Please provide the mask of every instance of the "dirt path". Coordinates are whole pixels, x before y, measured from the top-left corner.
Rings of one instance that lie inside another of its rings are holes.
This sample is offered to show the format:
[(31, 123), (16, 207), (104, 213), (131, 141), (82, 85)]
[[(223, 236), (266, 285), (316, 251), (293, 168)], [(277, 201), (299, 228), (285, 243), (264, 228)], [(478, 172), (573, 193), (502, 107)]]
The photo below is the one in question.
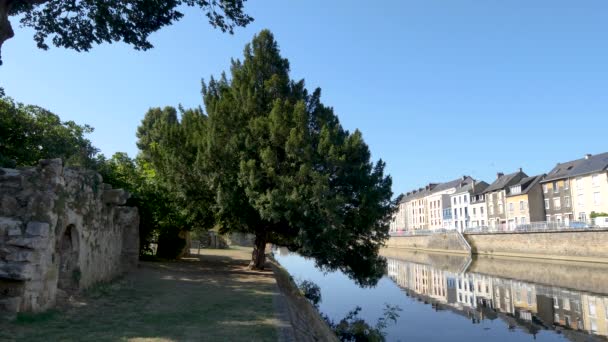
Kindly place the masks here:
[(122, 279), (112, 283), (95, 287), (73, 301), (71, 305), (63, 310), (34, 315), (21, 315), (15, 322), (0, 321), (0, 340), (33, 341), (262, 341), (293, 341), (291, 326), (286, 320), (284, 297), (278, 294), (278, 289), (272, 271), (256, 272), (249, 271), (246, 266), (251, 253), (245, 249), (224, 250), (202, 250), (200, 255), (173, 262), (142, 263), (140, 268)]

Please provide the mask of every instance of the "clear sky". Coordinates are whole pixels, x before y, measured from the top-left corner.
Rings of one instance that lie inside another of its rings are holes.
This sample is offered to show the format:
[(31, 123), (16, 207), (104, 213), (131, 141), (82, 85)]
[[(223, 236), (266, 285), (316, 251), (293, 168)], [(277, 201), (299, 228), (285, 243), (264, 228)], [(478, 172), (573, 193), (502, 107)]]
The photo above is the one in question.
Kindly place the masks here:
[(16, 37), (4, 43), (0, 80), (8, 95), (21, 102), (40, 105), (53, 111), (64, 119), (92, 125), (96, 129), (89, 139), (107, 155), (123, 150), (133, 156), (137, 153), (135, 131), (148, 108), (167, 105), (191, 107), (201, 105), (200, 80), (228, 69), (231, 57), (240, 58), (244, 46), (256, 32), (267, 27), (274, 33), (284, 56), (290, 60), (293, 78), (304, 78), (309, 88), (322, 87), (324, 104), (333, 106), (346, 129), (361, 129), (375, 159), (381, 158), (387, 162), (387, 171), (393, 176), (395, 194), (433, 182), (450, 180), (466, 174), (492, 183), (498, 170), (509, 174), (521, 166), (529, 175), (548, 172), (557, 162), (580, 158), (584, 153), (608, 152), (608, 1), (516, 0), (426, 0), (406, 1), (248, 0), (246, 10), (256, 19), (253, 24), (231, 36), (212, 29), (199, 11), (188, 11), (182, 21), (153, 35), (151, 39), (156, 48), (140, 53), (123, 44), (101, 45), (84, 54), (56, 48), (46, 51), (36, 49), (31, 30), (16, 29)]

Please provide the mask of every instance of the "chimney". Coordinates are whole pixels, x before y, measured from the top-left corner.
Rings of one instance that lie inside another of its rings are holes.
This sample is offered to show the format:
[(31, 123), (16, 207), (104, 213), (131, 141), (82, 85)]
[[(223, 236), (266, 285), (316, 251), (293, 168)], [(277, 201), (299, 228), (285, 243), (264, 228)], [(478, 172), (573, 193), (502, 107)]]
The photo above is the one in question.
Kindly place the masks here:
[(467, 178), (467, 176), (465, 175), (464, 176), (463, 174), (462, 179), (464, 182)]
[(503, 176), (504, 176), (504, 173), (500, 172), (497, 172), (497, 179), (498, 179)]
[(523, 172), (521, 166), (519, 169), (520, 174), (521, 173)]
[(585, 154), (585, 158), (586, 160), (590, 159), (592, 155), (590, 154)]

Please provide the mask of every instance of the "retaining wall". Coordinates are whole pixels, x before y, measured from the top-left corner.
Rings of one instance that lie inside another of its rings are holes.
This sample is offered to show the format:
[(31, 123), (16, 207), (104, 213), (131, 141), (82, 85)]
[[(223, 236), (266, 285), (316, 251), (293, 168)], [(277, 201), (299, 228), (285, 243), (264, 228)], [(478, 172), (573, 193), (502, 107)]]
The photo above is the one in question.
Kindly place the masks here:
[(590, 262), (597, 262), (608, 263), (608, 230), (581, 231), (544, 232), (483, 234), (468, 234), (464, 235), (471, 246), (472, 253), (481, 255), (511, 257), (521, 257), (545, 259)]
[(470, 254), (468, 247), (463, 242), (456, 233), (441, 233), (437, 234), (412, 236), (391, 237), (386, 244), (386, 247), (391, 248), (398, 248), (420, 250), (434, 252), (465, 254)]

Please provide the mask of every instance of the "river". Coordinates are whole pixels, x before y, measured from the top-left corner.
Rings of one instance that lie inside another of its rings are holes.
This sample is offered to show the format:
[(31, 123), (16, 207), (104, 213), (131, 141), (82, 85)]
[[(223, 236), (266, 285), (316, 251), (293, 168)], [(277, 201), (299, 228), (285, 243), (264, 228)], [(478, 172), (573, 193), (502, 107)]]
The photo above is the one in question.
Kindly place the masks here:
[(324, 273), (315, 268), (313, 261), (288, 252), (284, 249), (274, 250), (275, 257), (296, 281), (308, 280), (317, 284), (322, 292), (319, 310), (333, 320), (338, 321), (357, 306), (362, 307), (359, 316), (372, 325), (381, 317), (386, 304), (400, 306), (399, 319), (385, 329), (386, 341), (608, 341), (608, 264), (559, 263), (528, 259), (494, 259), (442, 254), (429, 254), (400, 249), (385, 249), (380, 252), (388, 261), (387, 273), (374, 288), (361, 288), (341, 272)]

